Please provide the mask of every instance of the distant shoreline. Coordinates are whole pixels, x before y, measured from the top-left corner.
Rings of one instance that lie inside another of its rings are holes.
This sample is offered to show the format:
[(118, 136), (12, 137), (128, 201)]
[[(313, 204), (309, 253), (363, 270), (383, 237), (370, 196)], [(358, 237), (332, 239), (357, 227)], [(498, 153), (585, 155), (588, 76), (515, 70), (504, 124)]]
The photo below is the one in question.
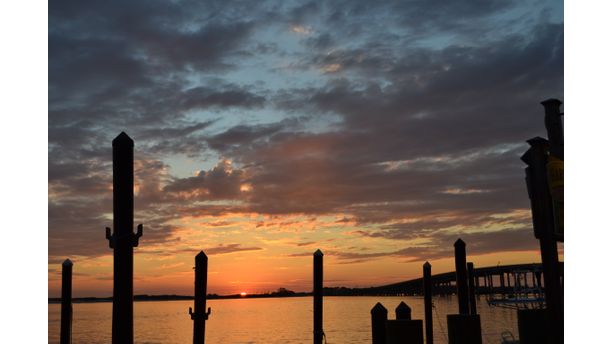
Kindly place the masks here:
[[(286, 294), (280, 294), (276, 293), (266, 294), (252, 294), (243, 296), (239, 294), (227, 295), (221, 295), (211, 294), (207, 295), (207, 300), (224, 299), (235, 299), (258, 298), (271, 298), (294, 297), (312, 296), (312, 293), (299, 292), (300, 293)], [(134, 295), (134, 302), (159, 301), (170, 301), (193, 300), (194, 296), (178, 295)], [(83, 297), (79, 298), (73, 298), (71, 303), (95, 303), (112, 302), (112, 297)], [(61, 303), (61, 298), (48, 298), (48, 304), (57, 304)]]

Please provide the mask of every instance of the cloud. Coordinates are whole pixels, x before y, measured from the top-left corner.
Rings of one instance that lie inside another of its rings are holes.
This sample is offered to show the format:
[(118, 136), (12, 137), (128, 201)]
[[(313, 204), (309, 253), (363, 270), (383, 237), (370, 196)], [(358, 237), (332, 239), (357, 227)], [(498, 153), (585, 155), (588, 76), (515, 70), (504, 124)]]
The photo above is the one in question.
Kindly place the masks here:
[(220, 244), (220, 245), (206, 249), (205, 251), (207, 255), (227, 254), (231, 253), (247, 251), (252, 251), (263, 250), (259, 247), (243, 247), (239, 244)]

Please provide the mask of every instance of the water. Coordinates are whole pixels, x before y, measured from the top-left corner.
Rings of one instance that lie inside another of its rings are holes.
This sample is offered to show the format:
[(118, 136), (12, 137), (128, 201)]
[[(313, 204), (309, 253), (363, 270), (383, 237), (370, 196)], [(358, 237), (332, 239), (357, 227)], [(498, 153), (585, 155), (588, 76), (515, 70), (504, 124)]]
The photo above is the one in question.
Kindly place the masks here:
[[(312, 343), (312, 297), (296, 297), (292, 298), (239, 299), (211, 300), (206, 304), (212, 308), (212, 313), (206, 324), (206, 343)], [(423, 319), (423, 299), (419, 297), (324, 297), (324, 330), (329, 344), (350, 343), (371, 343), (371, 326), (370, 309), (379, 301), (389, 310), (389, 319), (395, 319), (394, 310), (402, 300), (412, 308), (412, 319)], [(193, 301), (134, 302), (134, 321), (135, 343), (148, 344), (160, 343), (169, 344), (187, 344), (192, 342), (192, 323), (187, 309), (193, 305)], [(107, 344), (111, 342), (112, 303), (73, 303), (73, 343)], [(483, 296), (477, 307), (482, 321), (483, 342), (499, 344), (501, 332), (508, 330), (518, 337), (516, 311), (487, 305)], [(446, 330), (446, 314), (457, 313), (457, 300), (453, 297), (434, 297), (434, 307), (433, 315), (435, 343), (447, 343)], [(59, 343), (60, 304), (49, 304), (49, 343)]]

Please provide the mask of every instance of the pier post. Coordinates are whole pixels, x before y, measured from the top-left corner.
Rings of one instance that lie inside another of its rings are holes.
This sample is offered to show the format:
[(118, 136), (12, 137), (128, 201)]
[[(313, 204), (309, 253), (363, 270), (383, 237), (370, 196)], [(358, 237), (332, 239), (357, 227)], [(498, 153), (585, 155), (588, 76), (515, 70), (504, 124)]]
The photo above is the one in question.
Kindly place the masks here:
[(313, 321), (314, 328), (313, 335), (314, 344), (321, 344), (323, 341), (324, 332), (323, 334), (323, 255), (322, 251), (318, 249), (313, 255)]
[(126, 133), (122, 132), (112, 141), (113, 151), (113, 219), (114, 232), (111, 236), (111, 229), (106, 227), (106, 237), (109, 241), (109, 245), (113, 250), (113, 271), (114, 275), (113, 288), (112, 344), (133, 344), (133, 247), (138, 246), (138, 240), (142, 235), (143, 230), (142, 223), (138, 225), (137, 233), (133, 234), (133, 211), (134, 189), (133, 154), (134, 142)]
[(424, 294), (424, 304), (425, 326), (425, 330), (426, 344), (433, 344), (433, 328), (432, 305), (432, 293), (431, 270), (431, 265), (429, 262), (425, 262), (423, 266), (423, 280), (424, 286), (423, 285)]
[(371, 316), (372, 338), (372, 344), (386, 344), (386, 325), (388, 313), (387, 309), (379, 302), (371, 309)]
[(395, 310), (397, 320), (411, 320), (411, 308), (404, 302), (402, 300)]
[(468, 287), (467, 283), (466, 260), (466, 247), (465, 243), (460, 238), (454, 243), (455, 251), (455, 260), (456, 276), (457, 292), (459, 307), (459, 314), (469, 314), (469, 306)]
[(189, 313), (193, 322), (193, 344), (204, 344), (205, 340), (205, 322), (208, 318), (211, 312), (210, 306), (205, 313), (206, 305), (207, 277), (208, 259), (204, 252), (200, 251), (195, 258), (195, 271), (194, 304), (194, 312), (190, 306)]
[(520, 159), (528, 165), (525, 170), (528, 193), (531, 202), (532, 220), (536, 238), (539, 239), (544, 279), (546, 306), (548, 312), (552, 343), (563, 343), (563, 297), (561, 285), (557, 245), (555, 237), (555, 220), (553, 212), (553, 203), (547, 179), (547, 168), (549, 148), (549, 142), (545, 139), (537, 137), (527, 141), (530, 147)]
[(62, 297), (61, 302), (61, 316), (60, 339), (60, 344), (71, 344), (72, 314), (72, 271), (73, 263), (67, 258), (62, 264), (62, 282), (61, 293)]
[(477, 314), (476, 301), (476, 295), (474, 279), (474, 265), (472, 262), (468, 262), (467, 265), (468, 282), (469, 294), (470, 314)]
[(395, 310), (396, 316), (396, 320), (387, 320), (385, 324), (386, 338), (386, 344), (423, 344), (423, 320), (411, 320), (411, 308), (402, 300)]

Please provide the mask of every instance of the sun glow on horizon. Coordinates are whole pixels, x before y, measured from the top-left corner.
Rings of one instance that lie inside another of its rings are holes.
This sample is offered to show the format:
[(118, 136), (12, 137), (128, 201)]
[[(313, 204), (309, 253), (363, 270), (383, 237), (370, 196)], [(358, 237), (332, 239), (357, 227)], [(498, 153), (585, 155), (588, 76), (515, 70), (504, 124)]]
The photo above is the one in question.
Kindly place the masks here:
[(246, 292), (242, 292), (241, 291), (240, 296), (243, 297), (247, 296), (247, 293)]

